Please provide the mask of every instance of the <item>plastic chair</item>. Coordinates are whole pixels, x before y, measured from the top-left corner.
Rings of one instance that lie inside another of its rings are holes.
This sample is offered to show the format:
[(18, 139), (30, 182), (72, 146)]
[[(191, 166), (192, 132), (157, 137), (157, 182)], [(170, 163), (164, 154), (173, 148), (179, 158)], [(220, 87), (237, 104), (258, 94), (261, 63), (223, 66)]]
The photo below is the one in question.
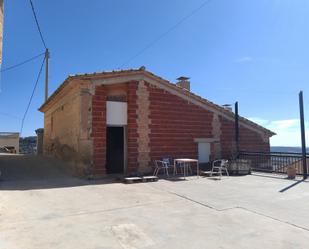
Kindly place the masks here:
[(155, 169), (153, 175), (156, 176), (157, 176), (160, 170), (163, 169), (163, 170), (169, 178), (169, 171), (168, 173), (169, 168), (172, 168), (173, 166), (174, 165), (170, 165), (167, 161), (160, 160), (156, 160), (154, 161), (155, 165)]
[(210, 176), (214, 175), (212, 174), (216, 174), (220, 175), (220, 180), (222, 176), (222, 171), (225, 171), (226, 175), (229, 176), (228, 169), (228, 160), (222, 159), (218, 160), (216, 160), (212, 162), (212, 169), (210, 173)]

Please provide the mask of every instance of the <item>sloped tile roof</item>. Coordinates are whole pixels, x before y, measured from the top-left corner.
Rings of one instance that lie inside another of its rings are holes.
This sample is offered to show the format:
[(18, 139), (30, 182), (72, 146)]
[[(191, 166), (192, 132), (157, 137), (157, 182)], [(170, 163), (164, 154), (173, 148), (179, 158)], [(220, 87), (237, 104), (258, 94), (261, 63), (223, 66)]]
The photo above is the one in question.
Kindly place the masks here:
[[(166, 80), (161, 77), (156, 75), (149, 71), (145, 70), (145, 67), (140, 67), (142, 68), (136, 69), (118, 70), (97, 72), (80, 74), (70, 75), (65, 80), (47, 100), (39, 109), (41, 111), (46, 105), (52, 101), (55, 97), (64, 87), (66, 85), (72, 80), (77, 79), (89, 79), (98, 78), (106, 76), (124, 76), (134, 74), (143, 74), (152, 78), (159, 81), (169, 87), (181, 92), (187, 96), (196, 100), (206, 105), (211, 107), (219, 112), (231, 117), (234, 118), (234, 113), (228, 110), (223, 107), (212, 102), (192, 92)], [(239, 116), (239, 120), (266, 133), (270, 136), (276, 135), (277, 134), (243, 117)]]

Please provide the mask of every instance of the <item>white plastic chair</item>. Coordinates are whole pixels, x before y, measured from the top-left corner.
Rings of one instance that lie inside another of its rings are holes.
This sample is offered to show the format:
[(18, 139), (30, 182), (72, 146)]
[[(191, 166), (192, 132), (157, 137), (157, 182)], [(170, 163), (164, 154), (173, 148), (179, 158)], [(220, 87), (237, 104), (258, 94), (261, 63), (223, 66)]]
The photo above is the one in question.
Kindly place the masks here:
[(216, 174), (220, 175), (220, 180), (222, 176), (222, 171), (225, 171), (226, 175), (229, 176), (228, 169), (228, 160), (222, 159), (219, 160), (217, 160), (213, 161), (212, 165), (212, 169), (210, 173), (210, 176), (214, 175), (212, 174)]
[(163, 169), (163, 170), (169, 178), (169, 171), (168, 173), (169, 168), (170, 168), (174, 167), (167, 162), (167, 161), (156, 160), (154, 161), (155, 165), (155, 169), (153, 175), (156, 176), (157, 176), (159, 171), (162, 169)]

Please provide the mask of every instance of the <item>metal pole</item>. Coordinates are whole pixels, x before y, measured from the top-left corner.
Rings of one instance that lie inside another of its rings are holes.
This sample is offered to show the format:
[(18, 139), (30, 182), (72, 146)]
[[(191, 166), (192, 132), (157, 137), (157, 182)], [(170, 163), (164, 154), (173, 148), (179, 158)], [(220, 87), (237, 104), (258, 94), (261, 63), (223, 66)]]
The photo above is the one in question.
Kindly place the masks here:
[(306, 152), (306, 148), (305, 131), (304, 117), (303, 100), (303, 93), (304, 92), (300, 91), (299, 96), (300, 118), (301, 132), (301, 134), (302, 150), (302, 154), (303, 178), (306, 179), (307, 177), (307, 167)]
[(49, 51), (50, 50), (46, 49), (45, 54), (45, 67), (46, 65), (45, 70), (45, 102), (47, 101), (48, 97), (48, 69), (49, 55)]
[(236, 151), (236, 158), (240, 157), (239, 156), (239, 122), (238, 107), (238, 102), (235, 102), (235, 135)]

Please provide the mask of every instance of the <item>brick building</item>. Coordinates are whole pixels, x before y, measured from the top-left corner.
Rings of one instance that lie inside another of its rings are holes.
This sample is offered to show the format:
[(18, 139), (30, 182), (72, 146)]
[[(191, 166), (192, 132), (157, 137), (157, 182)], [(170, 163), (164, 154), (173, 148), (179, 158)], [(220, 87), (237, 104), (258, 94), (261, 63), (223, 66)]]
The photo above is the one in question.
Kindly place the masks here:
[[(198, 158), (201, 163), (217, 158), (230, 158), (235, 149), (234, 130), (234, 114), (229, 110), (200, 97), (189, 91), (190, 83), (187, 78), (181, 77), (175, 85), (147, 71), (143, 67), (139, 69), (97, 73), (69, 76), (64, 82), (39, 109), (44, 115), (44, 155), (51, 155), (71, 163), (77, 173), (81, 175), (93, 175), (100, 176), (111, 173), (150, 172), (154, 160), (165, 156), (178, 157)], [(269, 139), (274, 133), (240, 116), (240, 150), (269, 152)]]

